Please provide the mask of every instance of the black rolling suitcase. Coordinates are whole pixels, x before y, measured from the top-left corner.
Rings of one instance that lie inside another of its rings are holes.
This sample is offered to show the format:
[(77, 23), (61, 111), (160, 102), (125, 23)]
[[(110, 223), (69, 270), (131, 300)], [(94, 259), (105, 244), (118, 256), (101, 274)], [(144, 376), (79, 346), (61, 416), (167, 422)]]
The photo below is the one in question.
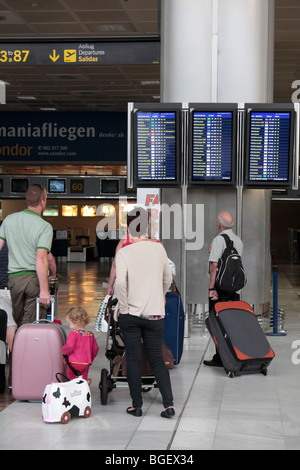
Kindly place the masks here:
[(6, 342), (7, 320), (7, 312), (2, 309), (0, 309), (0, 393), (4, 393), (5, 389), (6, 381), (5, 371), (6, 359)]
[(231, 377), (249, 374), (261, 373), (266, 375), (268, 367), (275, 355), (261, 327), (251, 306), (247, 303), (243, 301), (216, 302), (205, 322), (208, 329), (214, 341), (222, 361), (223, 366), (228, 376)]

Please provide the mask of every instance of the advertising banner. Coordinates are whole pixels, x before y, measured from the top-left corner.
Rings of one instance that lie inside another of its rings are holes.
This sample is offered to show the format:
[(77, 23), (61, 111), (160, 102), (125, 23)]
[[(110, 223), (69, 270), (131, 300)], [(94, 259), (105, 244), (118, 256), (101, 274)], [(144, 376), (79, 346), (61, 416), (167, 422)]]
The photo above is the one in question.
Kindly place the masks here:
[(72, 164), (77, 163), (92, 163), (125, 164), (127, 157), (127, 113), (115, 112), (66, 113), (62, 112), (49, 113), (43, 112), (22, 113), (12, 112), (3, 112), (0, 116), (0, 163), (32, 163), (39, 162)]

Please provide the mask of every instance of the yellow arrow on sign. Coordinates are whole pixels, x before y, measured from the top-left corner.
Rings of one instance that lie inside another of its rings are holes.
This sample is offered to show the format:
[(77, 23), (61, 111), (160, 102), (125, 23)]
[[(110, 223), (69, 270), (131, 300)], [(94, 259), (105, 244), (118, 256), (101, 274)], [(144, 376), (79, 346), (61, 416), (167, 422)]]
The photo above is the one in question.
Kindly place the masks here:
[(59, 55), (56, 55), (56, 50), (53, 50), (53, 55), (49, 54), (50, 59), (54, 62), (56, 62), (57, 59), (58, 61)]

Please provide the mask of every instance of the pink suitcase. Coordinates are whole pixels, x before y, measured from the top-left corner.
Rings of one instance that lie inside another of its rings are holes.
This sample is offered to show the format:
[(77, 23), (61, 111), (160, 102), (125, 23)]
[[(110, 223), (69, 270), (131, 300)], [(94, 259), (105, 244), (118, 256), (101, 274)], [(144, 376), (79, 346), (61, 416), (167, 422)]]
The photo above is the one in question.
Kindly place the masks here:
[[(12, 394), (14, 398), (20, 400), (41, 401), (46, 385), (52, 382), (56, 382), (56, 373), (60, 373), (65, 374), (65, 367), (61, 350), (66, 340), (66, 333), (59, 324), (48, 322), (44, 320), (39, 320), (39, 299), (37, 299), (37, 319), (35, 323), (27, 324), (22, 325), (17, 331), (14, 339), (12, 355)], [(51, 300), (51, 313), (52, 321), (54, 318), (54, 297)]]

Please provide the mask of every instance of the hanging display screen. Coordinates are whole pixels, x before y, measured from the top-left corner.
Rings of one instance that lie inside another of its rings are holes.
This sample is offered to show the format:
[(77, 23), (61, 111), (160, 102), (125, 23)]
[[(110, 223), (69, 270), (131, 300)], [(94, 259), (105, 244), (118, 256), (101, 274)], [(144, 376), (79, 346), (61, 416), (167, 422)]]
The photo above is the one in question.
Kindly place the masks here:
[(153, 105), (152, 107), (148, 105), (146, 109), (139, 107), (135, 109), (133, 122), (134, 164), (133, 166), (134, 172), (133, 178), (135, 187), (142, 186), (151, 186), (155, 187), (170, 186), (180, 186), (180, 166), (179, 162), (180, 150), (180, 107), (173, 109), (171, 104), (167, 108), (162, 105)]
[(26, 193), (27, 190), (29, 186), (29, 180), (26, 178), (12, 178), (11, 181), (11, 192), (14, 193)]
[(244, 186), (260, 188), (268, 188), (272, 187), (277, 188), (284, 188), (292, 186), (293, 154), (294, 128), (294, 109), (293, 105), (246, 105), (247, 114), (246, 125), (245, 173), (244, 178)]
[(233, 187), (236, 181), (236, 145), (237, 139), (236, 132), (237, 110), (236, 105), (208, 104), (204, 105), (196, 104), (190, 104), (190, 111), (189, 159), (189, 186), (207, 185), (212, 186), (221, 185)]
[(104, 194), (115, 194), (119, 193), (119, 180), (106, 179), (102, 179), (104, 180), (101, 180), (101, 193)]
[(49, 194), (56, 193), (65, 193), (66, 191), (66, 180), (64, 179), (49, 179), (48, 182), (48, 192)]

